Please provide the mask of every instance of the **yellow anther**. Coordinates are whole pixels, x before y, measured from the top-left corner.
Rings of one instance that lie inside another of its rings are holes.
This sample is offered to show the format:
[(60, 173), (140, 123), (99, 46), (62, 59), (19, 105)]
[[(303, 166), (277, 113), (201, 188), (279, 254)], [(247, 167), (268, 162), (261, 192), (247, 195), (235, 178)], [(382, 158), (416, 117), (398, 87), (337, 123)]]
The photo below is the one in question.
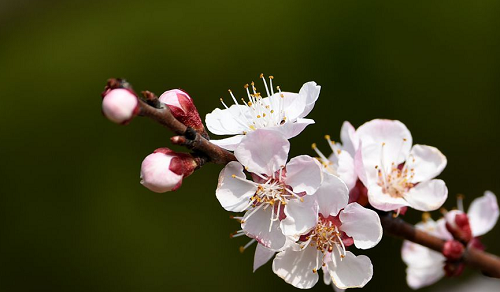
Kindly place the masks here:
[(245, 84), (244, 87), (245, 89), (249, 87), (249, 84)]
[(317, 147), (316, 143), (312, 143), (311, 147), (313, 148), (311, 149), (316, 149)]
[(274, 76), (269, 76), (269, 79), (274, 79)]
[(263, 73), (261, 73), (259, 77), (262, 78), (264, 77)]
[(303, 202), (304, 202), (304, 200), (301, 196), (300, 201)]
[(317, 270), (315, 269), (312, 270), (313, 273), (317, 273)]
[(232, 178), (235, 178), (237, 176), (234, 174), (233, 173)]
[(243, 253), (245, 249), (244, 246), (240, 246), (239, 249), (240, 253)]
[(228, 91), (229, 92), (231, 93), (232, 92), (229, 88)]
[(272, 113), (270, 114), (274, 113), (274, 110), (269, 111)]
[(326, 135), (324, 136), (326, 140), (330, 140), (330, 135)]
[(432, 218), (431, 217), (430, 213), (426, 212), (422, 213), (422, 220), (424, 223), (428, 221), (428, 220)]
[(263, 113), (263, 117), (267, 116), (265, 115), (267, 114)]
[(259, 115), (257, 115), (257, 118), (261, 118), (261, 116)]

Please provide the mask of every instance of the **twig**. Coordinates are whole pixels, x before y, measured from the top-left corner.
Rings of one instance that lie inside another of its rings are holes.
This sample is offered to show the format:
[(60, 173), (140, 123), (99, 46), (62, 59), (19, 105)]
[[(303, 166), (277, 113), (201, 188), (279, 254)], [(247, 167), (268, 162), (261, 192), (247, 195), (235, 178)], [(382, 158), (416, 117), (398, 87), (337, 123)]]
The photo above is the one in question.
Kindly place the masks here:
[[(386, 214), (384, 215), (380, 215), (382, 225), (385, 233), (389, 235), (408, 240), (434, 250), (438, 252), (442, 252), (445, 241), (423, 231), (417, 229), (412, 225), (403, 221), (401, 218), (395, 218), (390, 214)], [(469, 266), (480, 270), (485, 274), (491, 277), (500, 278), (500, 258), (496, 256), (473, 247), (469, 245), (465, 250), (462, 258), (463, 262)]]

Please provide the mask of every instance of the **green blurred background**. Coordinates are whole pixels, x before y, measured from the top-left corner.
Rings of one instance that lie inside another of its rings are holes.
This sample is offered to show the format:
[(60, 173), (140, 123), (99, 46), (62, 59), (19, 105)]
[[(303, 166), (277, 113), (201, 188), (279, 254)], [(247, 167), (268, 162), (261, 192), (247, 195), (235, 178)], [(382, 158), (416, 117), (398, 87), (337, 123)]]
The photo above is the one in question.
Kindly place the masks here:
[[(220, 165), (207, 165), (187, 179), (179, 191), (163, 194), (152, 193), (138, 183), (141, 160), (156, 148), (169, 145), (170, 133), (150, 120), (137, 118), (128, 126), (115, 125), (102, 117), (100, 93), (109, 77), (126, 77), (138, 91), (147, 89), (159, 94), (168, 89), (183, 88), (192, 95), (202, 116), (220, 105), (219, 98), (230, 88), (239, 95), (245, 93), (242, 85), (258, 78), (260, 72), (275, 76), (275, 83), (287, 91), (297, 92), (303, 83), (312, 80), (323, 86), (319, 100), (310, 116), (318, 122), (292, 141), (292, 155), (313, 154), (309, 144), (316, 142), (327, 153), (328, 147), (322, 136), (327, 133), (337, 140), (343, 120), (349, 120), (356, 126), (376, 117), (401, 119), (412, 132), (415, 142), (437, 146), (448, 158), (448, 167), (441, 176), (448, 184), (450, 195), (447, 208), (454, 207), (456, 193), (466, 194), (466, 206), (487, 188), (500, 195), (499, 153), (500, 97), (500, 2), (494, 0), (478, 1), (363, 1), (172, 1), (151, 0), (133, 1), (56, 1), (0, 0), (0, 11), (1, 180), (0, 187), (0, 291), (243, 291), (296, 290), (273, 274), (269, 264), (252, 274), (253, 248), (240, 255), (238, 247), (248, 241), (228, 238), (239, 227), (220, 206), (214, 195)], [(407, 291), (399, 239), (385, 238), (377, 247), (366, 252), (374, 263), (374, 277), (365, 291)], [(490, 252), (500, 254), (500, 225), (483, 238)], [(414, 224), (419, 220), (419, 212), (409, 211), (406, 219)], [(445, 279), (437, 285), (443, 287), (461, 280)], [(332, 291), (321, 283), (312, 289), (318, 291)]]

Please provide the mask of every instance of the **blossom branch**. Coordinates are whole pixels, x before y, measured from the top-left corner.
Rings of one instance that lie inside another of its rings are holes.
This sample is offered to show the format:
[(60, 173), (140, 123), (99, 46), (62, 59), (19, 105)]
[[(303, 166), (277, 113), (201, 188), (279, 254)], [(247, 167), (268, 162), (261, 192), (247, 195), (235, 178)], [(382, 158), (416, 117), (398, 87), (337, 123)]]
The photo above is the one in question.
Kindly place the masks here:
[(236, 159), (232, 153), (213, 144), (208, 141), (208, 134), (202, 129), (200, 133), (192, 128), (187, 126), (174, 117), (170, 109), (158, 100), (155, 94), (148, 91), (143, 91), (144, 100), (138, 97), (129, 83), (122, 79), (117, 79), (113, 78), (108, 80), (104, 94), (110, 90), (118, 88), (123, 88), (129, 90), (137, 97), (138, 103), (138, 115), (150, 118), (178, 135), (171, 138), (172, 143), (178, 145), (183, 146), (195, 152), (198, 157), (197, 161), (199, 167), (209, 161), (218, 164), (225, 164)]
[[(385, 232), (389, 235), (408, 240), (434, 250), (438, 252), (442, 252), (446, 241), (417, 229), (412, 225), (403, 221), (401, 218), (395, 218), (390, 214), (386, 214), (384, 215), (380, 215), (382, 225)], [(462, 258), (463, 262), (472, 267), (481, 270), (486, 275), (496, 278), (500, 278), (500, 258), (489, 253), (477, 249), (470, 245), (463, 251)]]

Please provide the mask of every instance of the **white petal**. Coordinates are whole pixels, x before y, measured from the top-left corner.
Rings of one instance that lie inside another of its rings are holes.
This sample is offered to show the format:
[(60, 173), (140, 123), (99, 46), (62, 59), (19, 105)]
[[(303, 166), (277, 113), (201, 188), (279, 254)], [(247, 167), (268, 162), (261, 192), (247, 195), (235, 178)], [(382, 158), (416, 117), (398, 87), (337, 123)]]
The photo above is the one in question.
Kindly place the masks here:
[(314, 195), (318, 203), (319, 208), (319, 212), (325, 217), (332, 216), (337, 216), (340, 210), (347, 206), (349, 198), (349, 191), (346, 185), (337, 177), (329, 173), (324, 172), (324, 177), (323, 182), (321, 186)]
[(258, 129), (258, 130), (248, 133), (241, 142), (239, 146), (235, 149), (234, 153), (239, 162), (243, 164), (249, 172), (271, 175), (281, 167), (285, 165), (290, 147), (290, 144), (288, 140), (284, 138), (282, 134), (276, 131), (265, 129)]
[(328, 265), (332, 279), (337, 287), (342, 289), (353, 288), (360, 288), (365, 286), (371, 279), (373, 275), (373, 267), (369, 258), (363, 255), (356, 256), (351, 252), (347, 250), (345, 258), (341, 258), (337, 252), (332, 252), (332, 263), (328, 264)]
[(346, 233), (349, 236), (353, 238), (355, 246), (360, 249), (368, 249), (373, 247), (378, 244), (382, 237), (383, 231), (378, 214), (372, 210), (367, 209), (356, 203), (351, 203), (344, 208), (340, 213), (340, 219), (342, 223), (340, 229)]
[(210, 140), (210, 142), (220, 147), (230, 151), (234, 151), (236, 148), (241, 142), (241, 140), (246, 136), (242, 135), (237, 135), (223, 139), (215, 140)]
[(216, 190), (216, 196), (223, 208), (228, 211), (239, 212), (244, 211), (249, 205), (249, 198), (256, 192), (257, 188), (254, 184), (231, 177), (234, 175), (240, 178), (247, 179), (243, 171), (243, 167), (240, 163), (233, 161), (228, 163), (224, 169), (220, 172), (217, 189)]
[(253, 267), (253, 272), (254, 272), (263, 265), (265, 264), (274, 256), (275, 252), (267, 248), (260, 244), (257, 244), (256, 250), (255, 251)]
[(370, 204), (375, 208), (382, 211), (391, 211), (409, 205), (405, 199), (401, 198), (396, 198), (384, 193), (383, 192), (381, 187), (376, 184), (371, 184), (368, 188), (368, 199)]
[(366, 186), (370, 185), (369, 184), (367, 176), (367, 172), (364, 166), (363, 160), (362, 149), (362, 144), (360, 141), (360, 145), (354, 156), (354, 166), (356, 174), (361, 182)]
[(299, 116), (299, 118), (302, 118), (308, 115), (312, 110), (319, 96), (321, 88), (321, 86), (317, 85), (316, 82), (312, 81), (304, 84), (301, 89), (300, 88), (299, 95), (300, 97), (305, 99), (306, 106), (302, 112)]
[(471, 204), (468, 210), (468, 215), (471, 228), (473, 236), (475, 237), (483, 235), (491, 230), (495, 225), (499, 217), (499, 209), (497, 199), (495, 195), (491, 191), (486, 191), (484, 196), (475, 199)]
[(309, 246), (307, 248), (301, 251), (295, 251), (288, 249), (277, 254), (273, 262), (273, 271), (286, 282), (298, 288), (304, 289), (308, 289), (314, 286), (317, 282), (319, 277), (317, 271), (313, 273), (313, 269), (318, 269), (322, 263), (322, 254), (316, 248)]
[(341, 128), (341, 132), (340, 136), (341, 140), (344, 150), (345, 150), (353, 156), (358, 148), (359, 144), (359, 140), (354, 127), (347, 121), (345, 121), (342, 126)]
[(320, 186), (322, 181), (322, 168), (317, 160), (309, 156), (305, 155), (301, 155), (293, 158), (290, 161), (286, 166), (286, 176), (284, 180), (286, 184), (292, 187), (294, 193), (298, 193), (305, 192), (310, 195), (314, 193)]
[(414, 176), (411, 182), (421, 182), (433, 179), (437, 176), (443, 171), (446, 166), (447, 162), (446, 158), (437, 148), (425, 145), (414, 145), (411, 150), (410, 155), (407, 161), (407, 169), (414, 169)]
[(280, 108), (284, 111), (284, 117), (286, 118), (286, 122), (295, 122), (299, 118), (301, 118), (300, 114), (305, 110), (306, 106), (306, 99), (298, 94), (289, 92), (282, 92), (281, 94), (277, 93), (269, 97), (269, 103), (272, 104), (276, 112), (279, 112)]
[(271, 127), (268, 129), (274, 129), (282, 133), (285, 137), (285, 138), (289, 139), (294, 137), (301, 133), (308, 125), (316, 123), (315, 122), (315, 121), (311, 119), (304, 119), (300, 118), (293, 122), (286, 122), (282, 125), (275, 127)]
[(368, 180), (372, 174), (376, 172), (375, 166), (382, 167), (386, 169), (390, 169), (392, 163), (398, 165), (406, 160), (409, 154), (412, 143), (412, 138), (411, 134), (404, 124), (398, 121), (388, 120), (372, 120), (359, 127), (356, 133), (362, 144), (363, 150), (363, 161), (365, 168), (368, 172)]
[(268, 248), (276, 251), (282, 248), (285, 244), (286, 239), (281, 230), (279, 226), (279, 221), (274, 221), (270, 229), (269, 229), (271, 222), (272, 211), (272, 207), (268, 207), (267, 210), (260, 206), (259, 210), (255, 211), (252, 209), (246, 212), (243, 218), (242, 229), (246, 232), (249, 237), (255, 238), (258, 242)]
[(217, 135), (224, 135), (243, 134), (244, 131), (248, 131), (248, 125), (244, 122), (246, 122), (245, 116), (248, 108), (242, 105), (233, 105), (228, 108), (222, 110), (218, 108), (206, 115), (205, 122), (209, 131)]
[(427, 181), (423, 182), (410, 189), (408, 193), (404, 195), (404, 197), (408, 203), (410, 207), (420, 211), (431, 211), (439, 209), (443, 205), (447, 198), (448, 194), (448, 190), (443, 180), (433, 179), (435, 180)]
[(354, 162), (354, 160), (350, 153), (346, 151), (342, 151), (339, 155), (337, 171), (338, 176), (342, 179), (349, 189), (350, 190), (354, 187), (358, 178), (355, 167)]
[(409, 286), (414, 289), (418, 289), (422, 287), (430, 285), (436, 282), (445, 275), (443, 268), (445, 260), (444, 255), (417, 244), (404, 240), (402, 250), (402, 255), (403, 261), (409, 266), (406, 270), (407, 275), (406, 279)]
[(299, 235), (304, 234), (316, 226), (317, 222), (318, 212), (315, 202), (314, 197), (310, 196), (306, 196), (302, 199), (305, 201), (295, 200), (290, 200), (285, 207), (284, 212), (287, 217), (281, 221), (281, 228), (284, 235), (287, 236)]

